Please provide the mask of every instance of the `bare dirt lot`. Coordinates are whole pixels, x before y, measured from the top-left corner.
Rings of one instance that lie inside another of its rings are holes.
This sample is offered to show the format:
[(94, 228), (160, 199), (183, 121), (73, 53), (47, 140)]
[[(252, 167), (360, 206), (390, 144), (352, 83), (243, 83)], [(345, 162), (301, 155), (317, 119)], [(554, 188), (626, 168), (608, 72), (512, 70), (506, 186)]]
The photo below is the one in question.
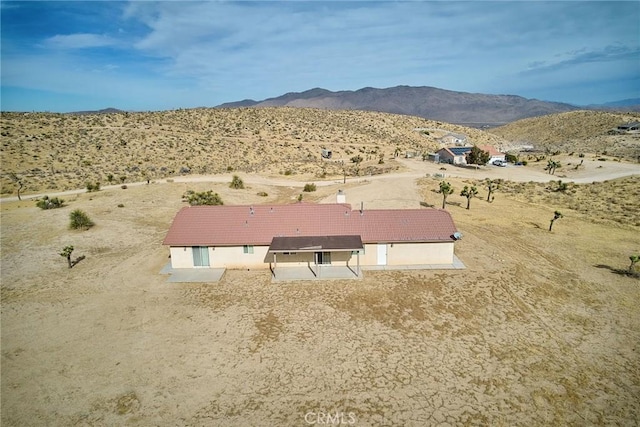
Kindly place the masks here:
[[(168, 284), (159, 271), (167, 263), (168, 250), (160, 245), (186, 189), (219, 191), (225, 203), (290, 203), (302, 191), (298, 184), (275, 186), (257, 183), (244, 190), (231, 190), (226, 183), (180, 182), (135, 186), (67, 197), (68, 207), (43, 212), (31, 201), (1, 203), (2, 424), (8, 426), (41, 425), (222, 425), (226, 426), (317, 425), (323, 413), (358, 426), (399, 425), (634, 425), (640, 417), (640, 316), (637, 306), (640, 295), (640, 280), (624, 275), (629, 255), (640, 250), (640, 227), (619, 222), (592, 222), (585, 213), (566, 209), (551, 233), (547, 229), (557, 205), (522, 199), (500, 192), (493, 203), (485, 202), (483, 191), (467, 211), (459, 192), (467, 177), (449, 179), (457, 190), (447, 205), (464, 236), (455, 250), (468, 269), (460, 271), (367, 271), (363, 280), (272, 283), (267, 271), (227, 271), (219, 284)], [(318, 191), (305, 196), (306, 201), (332, 201), (337, 188), (345, 188), (348, 202), (373, 207), (419, 207), (419, 202), (439, 206), (441, 199), (435, 178), (400, 177), (318, 187)], [(85, 210), (97, 225), (88, 231), (68, 231), (68, 215), (73, 208)], [(59, 253), (68, 243), (75, 246), (74, 256), (87, 256), (70, 271)], [(628, 208), (640, 214), (637, 198)]]

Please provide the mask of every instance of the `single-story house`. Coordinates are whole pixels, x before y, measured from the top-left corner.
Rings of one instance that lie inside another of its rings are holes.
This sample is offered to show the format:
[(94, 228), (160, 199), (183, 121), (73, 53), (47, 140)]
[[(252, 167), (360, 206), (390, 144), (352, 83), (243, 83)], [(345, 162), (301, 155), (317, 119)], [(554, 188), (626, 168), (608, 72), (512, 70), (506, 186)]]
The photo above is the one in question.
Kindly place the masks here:
[(440, 149), (437, 153), (440, 163), (448, 163), (456, 165), (460, 164), (462, 165), (466, 164), (466, 154), (470, 152), (472, 148), (470, 145), (465, 147), (447, 147)]
[[(448, 163), (456, 165), (463, 165), (467, 164), (466, 157), (471, 150), (473, 146), (467, 146), (463, 147), (446, 147), (441, 149), (436, 153), (438, 156), (439, 162), (444, 163)], [(499, 151), (492, 146), (488, 145), (480, 145), (478, 148), (489, 153), (490, 157), (488, 162), (489, 164), (496, 160), (506, 161), (506, 154)]]
[[(269, 268), (273, 271), (277, 268), (291, 266), (308, 266), (328, 264), (353, 268), (364, 266), (403, 266), (454, 263), (454, 243), (459, 234), (448, 211), (437, 209), (386, 209), (354, 210), (347, 203), (318, 204), (297, 203), (282, 205), (225, 206), (196, 206), (184, 207), (177, 213), (163, 242), (170, 250), (171, 267), (175, 269), (208, 268)], [(344, 193), (338, 193), (338, 200), (344, 200)]]
[(499, 151), (494, 147), (490, 145), (481, 145), (477, 147), (481, 149), (481, 150), (489, 153), (490, 157), (488, 164), (490, 164), (497, 160), (504, 162), (506, 161), (506, 154)]
[(467, 139), (466, 135), (451, 132), (447, 134), (438, 139), (443, 144), (452, 145), (450, 144), (459, 145), (463, 145), (465, 144)]
[(618, 125), (616, 130), (623, 132), (635, 132), (640, 131), (640, 122), (636, 121), (632, 122), (630, 122)]

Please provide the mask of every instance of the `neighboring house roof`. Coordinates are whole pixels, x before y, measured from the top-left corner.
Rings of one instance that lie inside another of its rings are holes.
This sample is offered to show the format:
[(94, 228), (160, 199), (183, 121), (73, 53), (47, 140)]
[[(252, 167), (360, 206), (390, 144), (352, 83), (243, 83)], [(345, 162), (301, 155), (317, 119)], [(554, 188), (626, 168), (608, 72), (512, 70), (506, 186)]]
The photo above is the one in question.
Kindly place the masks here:
[(488, 152), (491, 157), (493, 157), (504, 156), (505, 154), (499, 151), (494, 147), (490, 145), (481, 145), (477, 147), (483, 151)]
[(446, 210), (432, 209), (417, 209), (363, 210), (361, 215), (360, 210), (353, 210), (349, 204), (318, 204), (297, 203), (286, 205), (222, 206), (199, 206), (185, 207), (178, 212), (162, 244), (173, 246), (225, 246), (248, 245), (270, 245), (274, 237), (333, 236), (360, 236), (364, 243), (387, 242), (425, 242), (454, 241), (452, 236), (457, 230), (451, 216)]
[(471, 151), (472, 147), (447, 147), (448, 150), (453, 154), (457, 156), (464, 155), (469, 152)]
[(640, 126), (640, 122), (634, 121), (636, 122), (630, 122), (622, 124), (618, 126), (618, 129), (625, 130), (629, 130), (638, 129)]

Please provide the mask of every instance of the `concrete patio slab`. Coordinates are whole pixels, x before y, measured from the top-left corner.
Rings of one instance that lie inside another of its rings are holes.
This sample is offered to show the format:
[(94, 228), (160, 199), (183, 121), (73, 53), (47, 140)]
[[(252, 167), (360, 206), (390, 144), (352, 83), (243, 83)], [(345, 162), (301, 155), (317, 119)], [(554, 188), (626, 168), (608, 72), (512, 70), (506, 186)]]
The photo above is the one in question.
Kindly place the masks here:
[(357, 270), (356, 267), (321, 265), (316, 274), (316, 266), (310, 267), (280, 267), (275, 269), (275, 278), (272, 274), (272, 281), (275, 282), (280, 281), (303, 280), (320, 280), (343, 279), (362, 279), (362, 272), (358, 275), (356, 274)]
[(466, 269), (466, 267), (458, 257), (454, 255), (453, 264), (431, 264), (409, 265), (397, 265), (363, 266), (361, 268), (366, 271), (389, 271), (412, 270), (441, 270), (462, 269)]
[(203, 283), (220, 281), (225, 272), (225, 268), (195, 268), (191, 269), (187, 268), (183, 269), (176, 269), (171, 267), (170, 263), (163, 267), (159, 274), (168, 274), (169, 276), (167, 280), (168, 283)]

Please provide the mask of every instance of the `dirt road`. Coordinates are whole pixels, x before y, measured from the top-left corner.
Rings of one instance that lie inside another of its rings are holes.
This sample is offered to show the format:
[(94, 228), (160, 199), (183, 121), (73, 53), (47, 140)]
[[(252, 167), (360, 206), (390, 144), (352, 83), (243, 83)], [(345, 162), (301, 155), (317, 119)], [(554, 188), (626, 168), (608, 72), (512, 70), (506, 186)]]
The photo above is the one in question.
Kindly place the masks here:
[[(404, 167), (404, 171), (380, 175), (353, 177), (347, 177), (346, 182), (350, 184), (375, 181), (394, 180), (401, 178), (420, 178), (429, 175), (439, 174), (446, 178), (483, 179), (487, 178), (521, 182), (546, 182), (553, 180), (561, 179), (566, 182), (585, 183), (604, 181), (634, 175), (640, 175), (640, 164), (621, 162), (603, 162), (595, 160), (587, 160), (576, 170), (568, 166), (554, 175), (544, 172), (542, 163), (532, 166), (515, 166), (510, 163), (507, 167), (483, 166), (478, 168), (462, 167), (445, 164), (437, 164), (416, 159), (395, 159)], [(248, 184), (284, 187), (302, 187), (307, 183), (313, 182), (319, 187), (333, 185), (344, 182), (340, 177), (329, 180), (300, 180), (267, 176), (256, 174), (237, 174)], [(176, 182), (181, 183), (194, 182), (229, 183), (232, 178), (233, 174), (224, 174), (220, 175), (190, 175), (154, 180), (154, 183)], [(84, 193), (87, 189), (78, 189), (61, 192), (52, 192), (23, 195), (24, 200), (34, 199), (47, 195), (51, 197), (61, 197)], [(0, 198), (0, 203), (19, 200), (16, 196)], [(129, 188), (148, 184), (146, 182), (126, 183)], [(102, 190), (120, 189), (121, 185), (102, 186)], [(565, 157), (560, 159), (566, 164), (577, 159)]]

